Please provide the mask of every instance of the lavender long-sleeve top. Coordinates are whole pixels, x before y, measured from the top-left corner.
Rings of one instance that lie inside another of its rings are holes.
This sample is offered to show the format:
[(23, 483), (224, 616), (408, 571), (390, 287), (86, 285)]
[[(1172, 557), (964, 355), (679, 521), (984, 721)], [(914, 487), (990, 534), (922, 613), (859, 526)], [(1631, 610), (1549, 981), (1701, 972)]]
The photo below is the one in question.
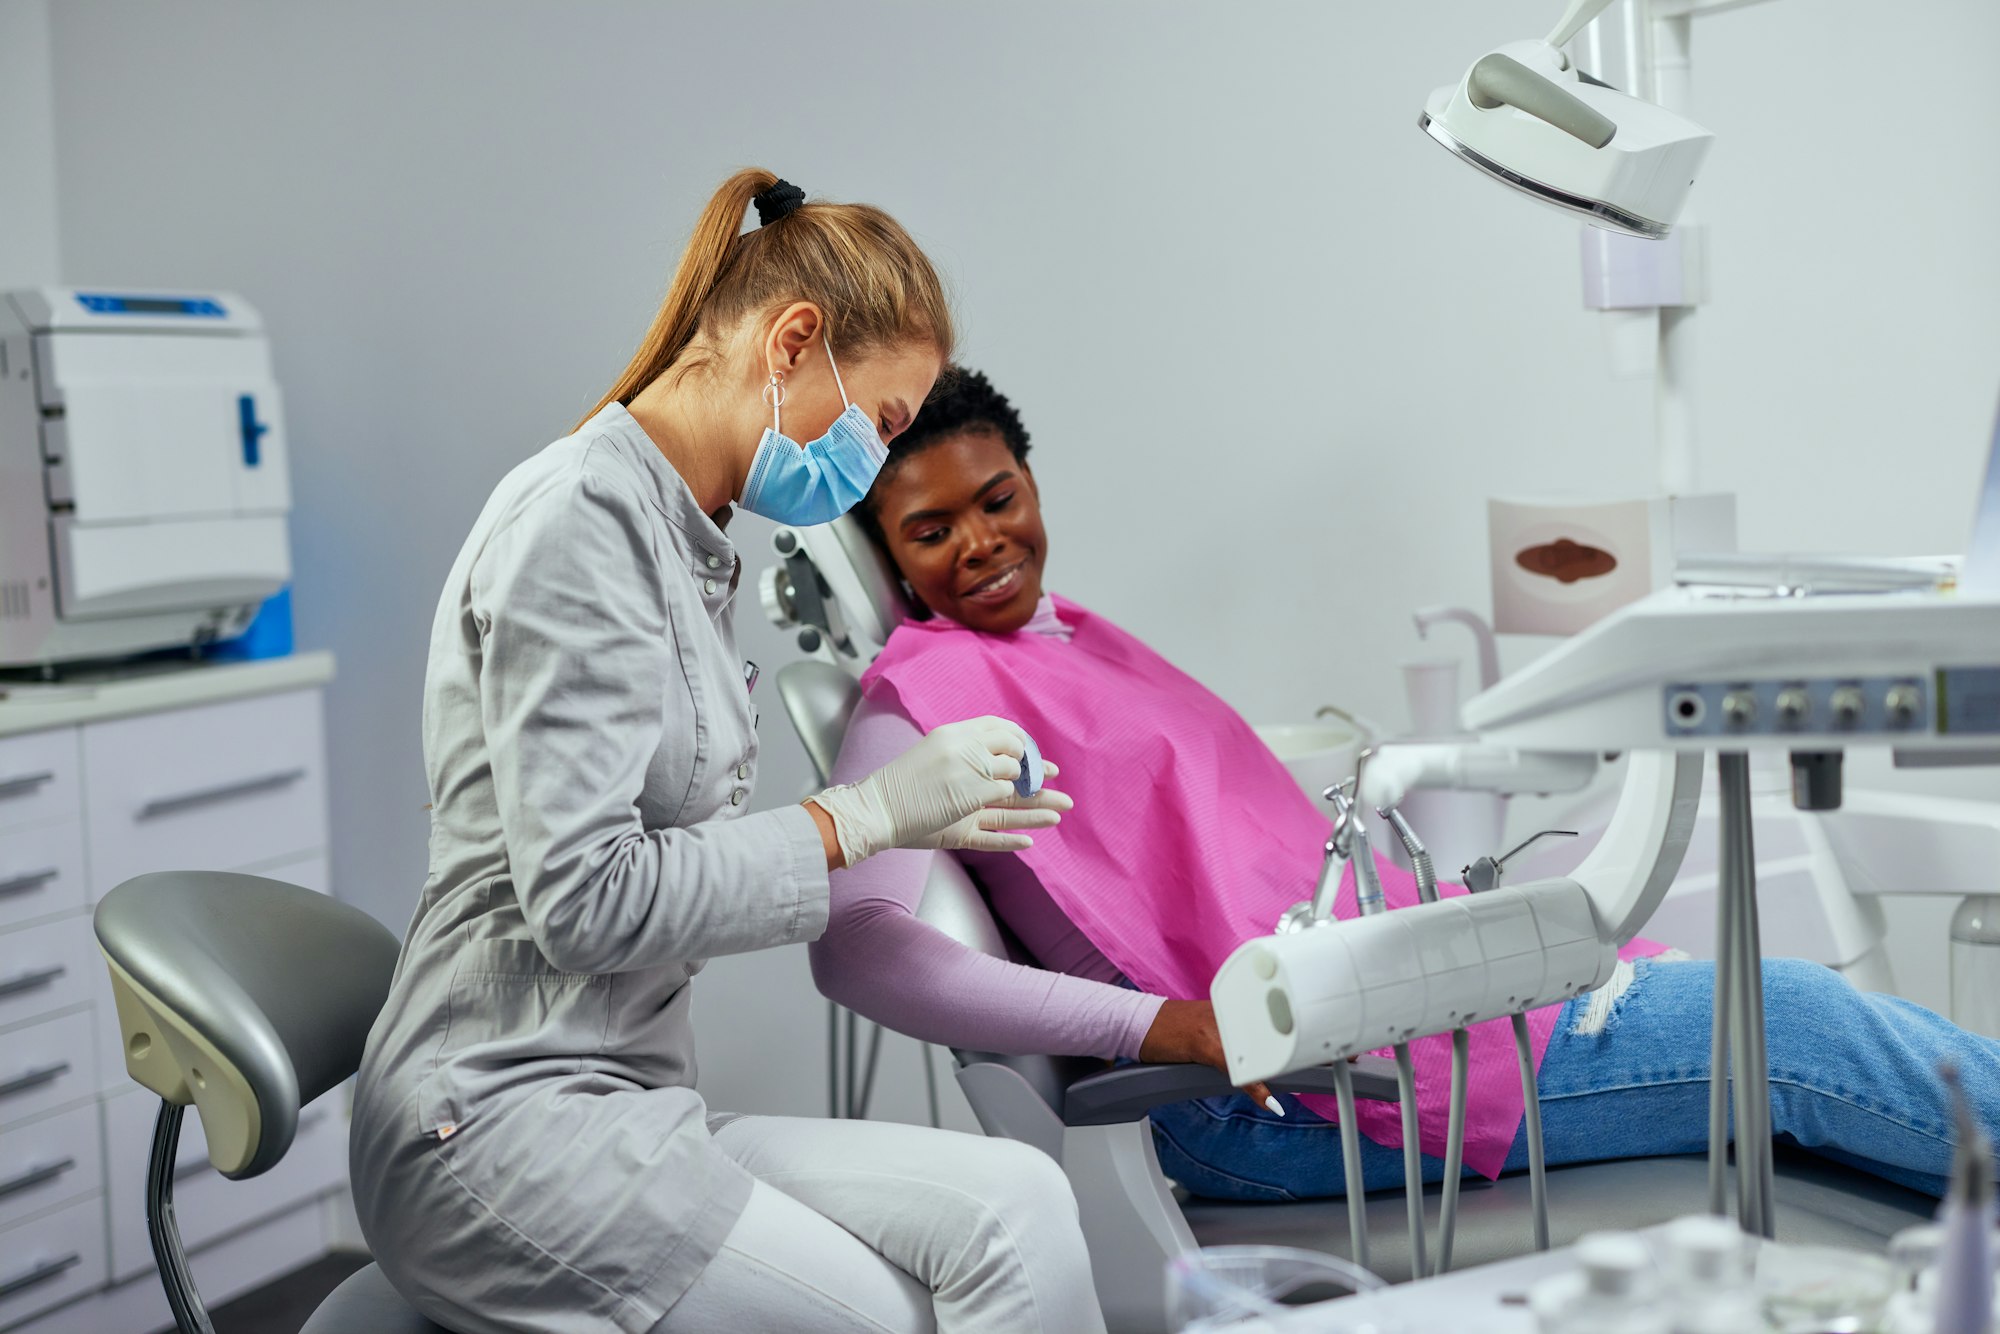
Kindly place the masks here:
[[(941, 1045), (997, 1052), (1134, 1058), (1164, 999), (1119, 986), (1119, 972), (1071, 922), (1020, 858), (1010, 854), (890, 850), (831, 876), (828, 929), (809, 949), (815, 981), (826, 996), (887, 1027)], [(956, 855), (981, 886), (993, 911), (1042, 967), (1024, 966), (990, 956), (954, 941), (915, 916), (934, 856)], [(833, 777), (836, 782), (854, 781), (895, 758), (922, 737), (922, 731), (887, 691), (861, 703), (846, 734)], [(1028, 629), (1068, 639), (1046, 595)]]

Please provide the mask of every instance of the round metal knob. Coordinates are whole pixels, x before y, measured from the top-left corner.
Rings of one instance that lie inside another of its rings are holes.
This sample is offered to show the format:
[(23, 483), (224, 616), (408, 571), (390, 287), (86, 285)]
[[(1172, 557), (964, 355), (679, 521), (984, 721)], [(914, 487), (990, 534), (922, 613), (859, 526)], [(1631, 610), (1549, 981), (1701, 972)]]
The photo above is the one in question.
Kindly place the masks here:
[(1922, 706), (1921, 693), (1912, 685), (1898, 685), (1890, 688), (1884, 699), (1885, 710), (1892, 726), (1907, 727), (1915, 722)]
[(1733, 691), (1723, 696), (1722, 709), (1727, 724), (1733, 728), (1746, 728), (1754, 721), (1756, 714), (1756, 699), (1750, 691)]
[(1780, 720), (1786, 727), (1798, 727), (1804, 724), (1811, 714), (1811, 698), (1805, 690), (1797, 688), (1787, 688), (1777, 695), (1775, 703)]
[(1866, 705), (1864, 693), (1857, 687), (1847, 686), (1835, 689), (1830, 695), (1829, 702), (1836, 723), (1842, 727), (1852, 727), (1858, 725), (1864, 715)]

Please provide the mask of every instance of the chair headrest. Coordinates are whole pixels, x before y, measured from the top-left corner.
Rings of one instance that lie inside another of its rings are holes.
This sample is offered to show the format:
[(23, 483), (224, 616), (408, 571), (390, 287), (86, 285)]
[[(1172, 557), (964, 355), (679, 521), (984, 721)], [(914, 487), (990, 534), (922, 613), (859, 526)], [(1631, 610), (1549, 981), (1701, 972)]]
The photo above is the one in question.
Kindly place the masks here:
[(897, 571), (856, 518), (846, 514), (829, 524), (797, 530), (810, 558), (843, 611), (850, 632), (864, 661), (870, 660), (910, 611)]

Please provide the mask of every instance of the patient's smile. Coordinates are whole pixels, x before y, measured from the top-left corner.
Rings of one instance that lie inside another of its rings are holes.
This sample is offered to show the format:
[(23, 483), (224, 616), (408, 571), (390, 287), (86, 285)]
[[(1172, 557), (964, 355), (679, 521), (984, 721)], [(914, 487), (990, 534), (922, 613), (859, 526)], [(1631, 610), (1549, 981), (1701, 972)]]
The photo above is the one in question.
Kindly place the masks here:
[(1012, 597), (1022, 583), (1023, 568), (1025, 563), (1025, 558), (999, 573), (980, 580), (964, 592), (965, 597), (987, 603), (1003, 602)]

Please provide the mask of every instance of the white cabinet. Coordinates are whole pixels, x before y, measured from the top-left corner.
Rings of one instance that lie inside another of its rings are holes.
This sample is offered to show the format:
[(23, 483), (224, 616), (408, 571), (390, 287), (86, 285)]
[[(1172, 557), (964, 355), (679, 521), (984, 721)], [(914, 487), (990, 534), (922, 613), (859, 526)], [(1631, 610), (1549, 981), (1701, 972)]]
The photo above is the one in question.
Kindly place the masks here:
[(96, 1116), (55, 1113), (0, 1133), (0, 1228), (84, 1196), (97, 1197), (103, 1186), (103, 1160)]
[[(158, 1099), (126, 1075), (107, 971), (91, 930), (90, 909), (108, 891), (136, 875), (165, 870), (243, 870), (329, 892), (324, 738), (318, 685), (299, 686), (295, 663), (289, 688), (255, 688), (256, 668), (205, 669), (250, 685), (233, 690), (150, 684), (178, 706), (86, 709), (65, 724), (18, 732), (0, 704), (0, 1331), (144, 1334), (159, 1302), (144, 1213), (145, 1172)], [(347, 1124), (344, 1087), (304, 1110), (294, 1147), (276, 1169), (246, 1182), (227, 1182), (207, 1164), (198, 1114), (190, 1108), (183, 1127), (176, 1183), (176, 1216), (203, 1291), (241, 1291), (296, 1263), (302, 1237), (324, 1231), (322, 1199), (345, 1181)], [(263, 1234), (289, 1238), (282, 1248), (244, 1244)]]
[(67, 728), (0, 738), (0, 830), (76, 815), (81, 809), (77, 729)]
[(79, 910), (86, 906), (86, 880), (81, 819), (74, 816), (12, 829), (0, 829), (0, 931), (52, 915)]
[(79, 1297), (85, 1297), (104, 1285), (106, 1274), (106, 1243), (100, 1198), (90, 1197), (0, 1230), (0, 1328), (7, 1328)]
[(93, 902), (133, 876), (162, 870), (242, 868), (325, 847), (326, 800), (319, 695), (315, 692), (295, 692), (88, 725), (82, 730), (86, 805), (89, 812), (90, 896)]

